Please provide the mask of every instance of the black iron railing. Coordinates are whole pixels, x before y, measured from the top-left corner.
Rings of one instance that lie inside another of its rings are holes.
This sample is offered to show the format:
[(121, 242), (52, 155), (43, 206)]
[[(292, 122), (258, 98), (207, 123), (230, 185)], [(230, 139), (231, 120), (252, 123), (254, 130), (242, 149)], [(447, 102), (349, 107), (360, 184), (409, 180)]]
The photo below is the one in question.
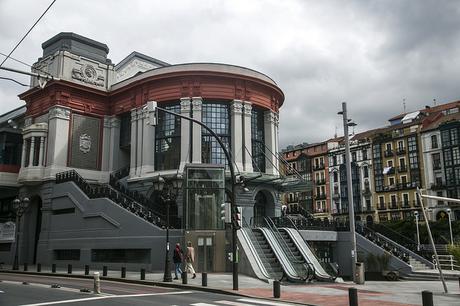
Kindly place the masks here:
[[(118, 205), (149, 222), (161, 227), (166, 227), (166, 215), (145, 205), (147, 203), (135, 193), (132, 192), (127, 189), (123, 192), (109, 185), (104, 185), (90, 184), (74, 170), (71, 170), (56, 174), (56, 184), (68, 182), (74, 182), (90, 199), (101, 198), (107, 198), (118, 204)], [(178, 222), (177, 218), (170, 218), (170, 228), (180, 228), (180, 222)]]

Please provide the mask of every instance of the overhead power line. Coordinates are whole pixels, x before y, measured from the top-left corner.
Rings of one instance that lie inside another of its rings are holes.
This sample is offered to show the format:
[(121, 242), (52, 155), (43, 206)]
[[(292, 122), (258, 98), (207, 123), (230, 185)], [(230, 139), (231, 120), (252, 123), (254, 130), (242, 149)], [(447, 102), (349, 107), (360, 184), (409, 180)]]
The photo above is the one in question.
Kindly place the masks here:
[(32, 30), (38, 23), (51, 7), (56, 1), (57, 0), (53, 0), (51, 3), (43, 13), (32, 26), (27, 32), (16, 45), (12, 50), (0, 64), (0, 67), (3, 67), (2, 66), (6, 61), (19, 46), (22, 42)]
[(22, 86), (29, 87), (29, 85), (22, 83), (14, 79), (6, 77), (0, 77), (0, 79), (8, 80), (16, 83)]

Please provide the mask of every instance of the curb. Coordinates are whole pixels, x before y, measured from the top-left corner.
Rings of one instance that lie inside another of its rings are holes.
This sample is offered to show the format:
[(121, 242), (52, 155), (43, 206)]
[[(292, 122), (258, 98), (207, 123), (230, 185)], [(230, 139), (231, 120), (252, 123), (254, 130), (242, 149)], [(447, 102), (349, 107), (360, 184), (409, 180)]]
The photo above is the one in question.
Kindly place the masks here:
[[(262, 297), (245, 294), (232, 290), (223, 289), (210, 287), (206, 287), (193, 285), (189, 285), (155, 281), (139, 280), (122, 278), (112, 277), (106, 277), (100, 276), (101, 280), (123, 283), (137, 284), (151, 286), (182, 289), (199, 291), (219, 294), (237, 296), (265, 300), (270, 301), (288, 303), (296, 305), (315, 306), (317, 305), (285, 300), (281, 298), (277, 299), (276, 298)], [(93, 279), (93, 276), (89, 275), (84, 275), (61, 273), (54, 273), (42, 272), (7, 270), (0, 270), (0, 273), (12, 274), (33, 275), (42, 276), (61, 277), (85, 279)]]

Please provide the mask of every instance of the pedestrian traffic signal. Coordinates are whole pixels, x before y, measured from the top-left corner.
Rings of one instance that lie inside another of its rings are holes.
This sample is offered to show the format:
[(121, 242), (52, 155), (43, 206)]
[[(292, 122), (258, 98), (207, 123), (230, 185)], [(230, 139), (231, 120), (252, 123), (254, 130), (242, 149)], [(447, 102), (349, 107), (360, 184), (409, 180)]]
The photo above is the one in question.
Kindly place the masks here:
[(221, 210), (220, 212), (221, 220), (225, 222), (226, 223), (231, 223), (230, 216), (231, 218), (231, 204), (227, 202), (221, 204)]

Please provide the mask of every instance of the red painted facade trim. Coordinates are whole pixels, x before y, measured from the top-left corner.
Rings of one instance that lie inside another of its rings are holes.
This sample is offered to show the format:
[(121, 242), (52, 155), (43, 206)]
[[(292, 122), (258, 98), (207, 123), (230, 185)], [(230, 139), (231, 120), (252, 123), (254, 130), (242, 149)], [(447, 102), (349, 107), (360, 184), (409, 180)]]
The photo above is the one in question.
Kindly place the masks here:
[(0, 172), (13, 173), (19, 173), (20, 167), (20, 165), (12, 165), (0, 164)]
[(192, 97), (197, 96), (210, 100), (230, 101), (235, 99), (249, 101), (259, 107), (277, 112), (284, 101), (284, 94), (277, 86), (259, 79), (220, 72), (186, 71), (158, 75), (144, 78), (130, 83), (123, 87), (110, 92), (102, 91), (67, 81), (52, 81), (42, 90), (34, 88), (18, 96), (26, 102), (27, 107), (26, 116), (36, 117), (47, 112), (49, 108), (58, 105), (68, 107), (80, 113), (102, 117), (106, 115), (117, 115), (141, 106), (148, 100), (154, 100), (160, 103), (172, 101), (178, 101), (183, 97)]

